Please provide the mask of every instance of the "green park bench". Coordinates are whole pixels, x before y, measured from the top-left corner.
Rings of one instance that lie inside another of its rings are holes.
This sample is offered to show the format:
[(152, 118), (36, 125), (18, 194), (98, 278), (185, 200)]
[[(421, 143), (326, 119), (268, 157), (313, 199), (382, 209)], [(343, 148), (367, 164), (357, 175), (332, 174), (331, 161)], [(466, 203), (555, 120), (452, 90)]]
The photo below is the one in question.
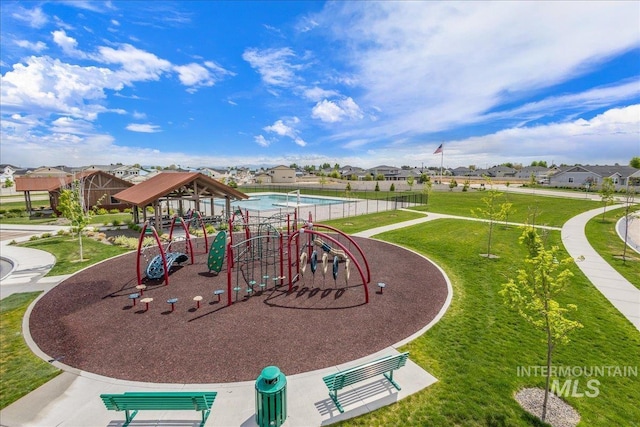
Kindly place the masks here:
[(393, 380), (393, 371), (405, 366), (409, 353), (405, 352), (400, 354), (388, 356), (353, 368), (323, 377), (323, 381), (329, 390), (329, 395), (340, 412), (345, 412), (338, 400), (338, 391), (343, 388), (373, 377), (382, 374), (397, 390), (401, 390), (400, 386)]
[(101, 394), (100, 396), (108, 410), (125, 411), (126, 420), (122, 427), (127, 427), (136, 415), (139, 410), (192, 410), (201, 411), (202, 415), (202, 421), (200, 426), (203, 427), (208, 417), (217, 394), (217, 392), (126, 392), (123, 394)]

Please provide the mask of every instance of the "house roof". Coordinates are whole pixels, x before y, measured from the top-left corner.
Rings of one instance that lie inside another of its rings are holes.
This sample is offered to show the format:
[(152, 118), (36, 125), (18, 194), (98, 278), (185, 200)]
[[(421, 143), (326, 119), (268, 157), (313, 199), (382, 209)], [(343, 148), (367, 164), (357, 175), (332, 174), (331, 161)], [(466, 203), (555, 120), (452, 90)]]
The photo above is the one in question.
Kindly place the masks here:
[(555, 175), (558, 176), (566, 173), (573, 172), (590, 172), (594, 174), (598, 175), (602, 177), (610, 177), (616, 174), (618, 174), (622, 177), (626, 178), (636, 172), (638, 170), (630, 166), (610, 165), (597, 166), (599, 165), (592, 166), (590, 165), (576, 165), (562, 170)]
[(95, 175), (103, 175), (117, 182), (121, 183), (125, 186), (131, 186), (132, 184), (105, 172), (98, 170), (92, 171), (85, 171), (74, 176), (72, 175), (52, 177), (32, 176), (23, 176), (15, 178), (16, 191), (54, 191), (70, 184), (76, 179), (83, 179)]
[(171, 173), (160, 173), (141, 183), (117, 193), (113, 197), (122, 201), (126, 202), (139, 206), (145, 206), (163, 197), (182, 197), (189, 198), (194, 197), (197, 191), (199, 197), (213, 197), (224, 198), (228, 197), (233, 200), (238, 199), (249, 199), (247, 195), (203, 174), (195, 172), (175, 172)]

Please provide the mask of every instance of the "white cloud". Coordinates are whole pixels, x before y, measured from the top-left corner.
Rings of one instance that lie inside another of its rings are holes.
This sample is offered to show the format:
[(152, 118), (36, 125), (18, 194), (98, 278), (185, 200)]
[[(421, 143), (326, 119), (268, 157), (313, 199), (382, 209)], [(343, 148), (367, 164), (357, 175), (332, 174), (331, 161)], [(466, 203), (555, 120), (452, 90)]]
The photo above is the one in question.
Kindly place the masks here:
[(281, 136), (288, 136), (291, 138), (295, 138), (295, 130), (292, 128), (284, 124), (282, 120), (278, 120), (272, 125), (264, 127), (264, 130), (268, 132), (272, 132), (277, 134)]
[(333, 2), (326, 5), (322, 13), (315, 16), (323, 28), (332, 28), (333, 43), (344, 47), (341, 57), (349, 59), (348, 69), (353, 70), (353, 79), (364, 92), (358, 95), (359, 104), (381, 108), (377, 121), (357, 129), (358, 136), (374, 139), (385, 139), (447, 130), (477, 122), (484, 115), (505, 104), (513, 103), (538, 91), (580, 76), (607, 59), (640, 45), (640, 34), (637, 22), (640, 6), (633, 2), (604, 3), (548, 2)]
[(35, 42), (31, 42), (27, 40), (17, 40), (16, 39), (15, 44), (22, 48), (30, 50), (38, 53), (46, 49), (47, 49), (47, 46), (44, 42), (40, 41)]
[(283, 120), (278, 120), (272, 125), (264, 127), (263, 129), (268, 132), (274, 133), (280, 136), (285, 136), (291, 139), (298, 145), (302, 147), (306, 146), (307, 144), (298, 134), (298, 130), (291, 126), (292, 124), (296, 124), (300, 122), (300, 120), (297, 116), (287, 120), (286, 125)]
[(248, 62), (260, 74), (262, 79), (266, 84), (275, 86), (288, 87), (292, 86), (297, 79), (294, 71), (300, 67), (289, 63), (289, 58), (295, 58), (295, 54), (292, 49), (288, 48), (272, 49), (261, 50), (254, 48), (245, 50), (242, 56), (244, 60)]
[(149, 124), (149, 123), (145, 124), (133, 123), (126, 126), (126, 129), (133, 132), (146, 133), (155, 133), (160, 132), (162, 131), (158, 125)]
[(87, 56), (85, 53), (77, 49), (77, 40), (67, 35), (64, 30), (58, 30), (52, 32), (53, 39), (56, 44), (62, 49), (64, 53), (72, 57), (81, 58), (86, 58)]
[(110, 21), (112, 25), (116, 26), (120, 26), (120, 22), (114, 19), (110, 19), (112, 20)]
[(214, 83), (208, 70), (204, 66), (194, 63), (185, 65), (175, 66), (174, 69), (178, 74), (181, 83), (187, 86), (212, 86)]
[(640, 103), (626, 107), (610, 109), (590, 119), (582, 119), (525, 127), (515, 127), (502, 130), (490, 134), (454, 140), (447, 140), (429, 143), (394, 145), (369, 150), (368, 155), (371, 159), (363, 159), (366, 164), (381, 163), (419, 165), (423, 162), (425, 166), (440, 166), (440, 156), (432, 154), (440, 142), (444, 142), (444, 167), (466, 166), (472, 164), (485, 168), (506, 162), (520, 162), (527, 165), (534, 160), (545, 160), (549, 163), (565, 164), (613, 164), (617, 162), (625, 164), (634, 156), (640, 155)]
[(8, 71), (0, 80), (0, 95), (2, 99), (4, 111), (12, 112), (36, 114), (47, 117), (53, 114), (61, 114), (94, 121), (98, 113), (108, 111), (102, 104), (105, 97), (104, 88), (117, 89), (122, 85), (114, 76), (110, 70), (96, 67), (83, 67), (67, 64), (47, 56), (39, 57), (32, 56), (26, 59), (26, 64), (15, 64), (12, 71)]
[(263, 147), (268, 147), (271, 143), (273, 141), (267, 140), (263, 135), (259, 135), (254, 137), (254, 141), (259, 145)]
[(311, 88), (304, 88), (303, 93), (304, 98), (314, 102), (318, 102), (323, 99), (338, 96), (338, 92), (334, 90), (327, 90), (316, 86)]
[(117, 64), (122, 67), (114, 73), (124, 84), (130, 84), (136, 81), (158, 80), (165, 73), (171, 70), (172, 66), (169, 61), (159, 58), (154, 54), (137, 48), (129, 44), (123, 44), (117, 49), (104, 46), (98, 47), (99, 54), (95, 55), (95, 59), (107, 64)]
[(192, 92), (198, 87), (203, 87), (212, 86), (226, 75), (235, 75), (235, 73), (230, 72), (211, 61), (205, 61), (205, 66), (195, 63), (188, 64), (186, 65), (174, 66), (174, 70), (178, 73), (178, 77), (183, 85), (192, 87)]
[(132, 114), (133, 118), (137, 120), (143, 120), (147, 118), (147, 116), (146, 114), (142, 112), (134, 111)]
[(534, 119), (545, 116), (549, 112), (575, 112), (580, 113), (606, 107), (613, 104), (626, 101), (631, 100), (640, 96), (640, 86), (636, 80), (611, 86), (593, 88), (581, 93), (569, 94), (548, 97), (540, 101), (533, 102), (505, 111), (497, 113), (491, 113), (480, 117), (481, 120), (509, 117), (514, 117), (524, 119), (522, 120)]
[(316, 104), (312, 110), (312, 117), (328, 123), (339, 122), (348, 119), (362, 119), (364, 116), (360, 108), (351, 97), (350, 97), (336, 101), (332, 101), (324, 100)]
[(48, 17), (44, 13), (40, 7), (36, 7), (33, 9), (26, 9), (22, 7), (18, 7), (16, 11), (12, 15), (13, 18), (23, 22), (34, 28), (42, 28), (48, 21)]

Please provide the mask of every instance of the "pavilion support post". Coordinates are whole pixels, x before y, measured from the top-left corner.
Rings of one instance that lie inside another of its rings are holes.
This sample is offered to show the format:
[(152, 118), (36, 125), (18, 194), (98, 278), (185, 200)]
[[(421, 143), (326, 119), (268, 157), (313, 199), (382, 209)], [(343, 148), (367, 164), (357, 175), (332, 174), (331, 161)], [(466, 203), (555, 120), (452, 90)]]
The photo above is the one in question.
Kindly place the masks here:
[(225, 208), (226, 214), (224, 219), (228, 221), (231, 217), (232, 216), (231, 207), (231, 201), (229, 197), (227, 195), (225, 198)]

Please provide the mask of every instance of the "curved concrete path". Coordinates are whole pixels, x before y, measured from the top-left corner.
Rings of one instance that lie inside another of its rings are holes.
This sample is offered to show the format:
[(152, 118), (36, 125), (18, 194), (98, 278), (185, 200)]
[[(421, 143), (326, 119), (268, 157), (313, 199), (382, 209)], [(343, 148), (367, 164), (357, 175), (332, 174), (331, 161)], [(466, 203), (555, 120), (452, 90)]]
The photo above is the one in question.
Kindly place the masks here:
[[(590, 245), (585, 234), (585, 226), (590, 219), (602, 214), (602, 208), (598, 208), (580, 214), (566, 222), (562, 228), (561, 236), (563, 244), (570, 256), (577, 260), (577, 264), (584, 274), (601, 293), (640, 331), (640, 290), (634, 286), (604, 260)], [(612, 210), (617, 208), (624, 207), (624, 205), (616, 205), (608, 208)]]

